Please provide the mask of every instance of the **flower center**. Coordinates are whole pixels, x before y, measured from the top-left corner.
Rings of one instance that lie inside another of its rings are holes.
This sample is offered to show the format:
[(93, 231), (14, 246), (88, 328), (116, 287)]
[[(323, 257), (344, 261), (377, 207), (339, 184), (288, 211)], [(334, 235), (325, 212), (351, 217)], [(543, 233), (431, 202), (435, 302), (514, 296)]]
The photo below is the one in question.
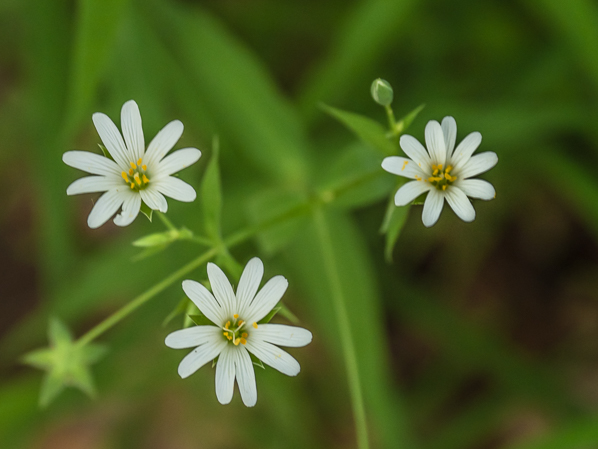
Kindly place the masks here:
[(457, 176), (451, 176), (450, 173), (453, 168), (450, 164), (443, 171), (443, 167), (442, 163), (437, 165), (432, 165), (432, 169), (433, 171), (432, 176), (427, 179), (436, 189), (444, 191), (447, 187), (451, 185), (457, 180)]
[[(234, 314), (232, 320), (227, 321), (223, 328), (223, 334), (225, 338), (236, 346), (240, 344), (246, 345), (249, 334), (242, 329), (246, 323), (244, 320), (240, 319), (238, 314)], [(258, 328), (256, 321), (251, 325), (256, 329)]]
[(150, 181), (146, 174), (147, 166), (142, 162), (142, 158), (139, 158), (136, 165), (134, 162), (130, 162), (131, 167), (128, 172), (122, 171), (121, 175), (125, 182), (129, 185), (132, 190), (138, 191), (142, 190), (146, 188)]

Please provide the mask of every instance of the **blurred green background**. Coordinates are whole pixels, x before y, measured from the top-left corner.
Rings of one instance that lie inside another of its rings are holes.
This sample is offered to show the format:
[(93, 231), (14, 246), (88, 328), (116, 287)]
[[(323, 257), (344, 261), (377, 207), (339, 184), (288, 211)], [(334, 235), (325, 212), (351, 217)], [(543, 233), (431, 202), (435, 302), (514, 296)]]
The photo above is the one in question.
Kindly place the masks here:
[[(325, 213), (355, 335), (373, 447), (403, 449), (586, 449), (598, 447), (598, 186), (594, 165), (598, 165), (598, 6), (590, 0), (537, 1), (396, 0), (344, 1), (216, 0), (200, 2), (164, 0), (3, 0), (0, 4), (0, 362), (0, 448), (340, 448), (356, 446), (351, 409), (320, 242), (309, 215), (232, 250), (241, 263), (258, 254), (265, 260), (266, 277), (283, 273), (291, 283), (284, 302), (315, 335), (310, 347), (290, 351), (301, 363), (302, 373), (291, 379), (271, 369), (257, 371), (258, 405), (246, 410), (237, 394), (230, 406), (218, 405), (209, 366), (182, 382), (175, 370), (185, 352), (166, 349), (163, 338), (181, 323), (161, 324), (183, 294), (178, 282), (100, 339), (111, 352), (93, 368), (100, 397), (92, 402), (77, 390), (68, 390), (45, 411), (36, 406), (42, 374), (18, 363), (20, 355), (45, 344), (48, 316), (60, 316), (79, 335), (127, 301), (197, 255), (199, 248), (177, 243), (158, 256), (135, 262), (131, 240), (163, 228), (140, 217), (125, 230), (108, 224), (93, 232), (86, 226), (92, 195), (66, 197), (66, 186), (82, 174), (62, 164), (61, 153), (73, 148), (96, 151), (99, 140), (91, 122), (91, 113), (102, 110), (118, 123), (121, 104), (134, 98), (140, 106), (147, 140), (171, 119), (182, 119), (186, 130), (177, 147), (198, 146), (205, 156), (181, 177), (198, 188), (209, 156), (212, 135), (220, 135), (225, 235), (267, 217), (365, 169), (377, 168), (382, 158), (317, 107), (321, 102), (385, 121), (384, 111), (370, 99), (369, 84), (380, 76), (395, 86), (394, 112), (400, 117), (422, 103), (427, 105), (408, 132), (422, 141), (426, 121), (452, 115), (458, 123), (458, 141), (473, 130), (483, 133), (481, 150), (499, 154), (499, 165), (484, 176), (498, 190), (495, 201), (474, 203), (479, 218), (472, 224), (463, 223), (446, 207), (437, 226), (427, 230), (421, 223), (421, 206), (413, 206), (390, 265), (384, 261), (384, 240), (378, 231), (396, 178), (383, 172), (327, 208)], [(201, 229), (200, 205), (169, 202), (169, 218), (196, 231)], [(205, 266), (189, 277), (205, 278)]]

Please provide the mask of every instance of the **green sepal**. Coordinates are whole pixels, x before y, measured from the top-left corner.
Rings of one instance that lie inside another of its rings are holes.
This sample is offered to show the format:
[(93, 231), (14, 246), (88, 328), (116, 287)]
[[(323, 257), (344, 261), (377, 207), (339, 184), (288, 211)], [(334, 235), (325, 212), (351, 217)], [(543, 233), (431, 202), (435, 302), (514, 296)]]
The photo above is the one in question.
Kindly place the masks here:
[(384, 252), (386, 262), (391, 263), (392, 261), (392, 253), (397, 241), (404, 226), (410, 209), (410, 206), (397, 207), (394, 203), (394, 195), (392, 195), (389, 201), (386, 213), (381, 230), (381, 232), (385, 234), (385, 248)]
[(113, 161), (114, 161), (114, 159), (110, 153), (103, 144), (98, 144), (98, 145), (102, 152), (104, 156), (108, 158)]
[(214, 242), (220, 242), (221, 236), (221, 220), (222, 198), (219, 162), (219, 144), (218, 137), (215, 136), (213, 142), (213, 149), (211, 158), (205, 171), (200, 193), (202, 201), (204, 222), (205, 231), (208, 237)]
[(209, 325), (213, 326), (214, 325), (205, 315), (201, 314), (196, 314), (187, 316), (198, 326), (202, 326)]
[(84, 346), (80, 346), (74, 341), (71, 333), (63, 323), (55, 317), (50, 320), (48, 337), (50, 345), (48, 348), (38, 349), (24, 355), (21, 360), (24, 363), (47, 372), (41, 387), (39, 402), (41, 407), (46, 407), (68, 386), (77, 388), (93, 398), (96, 392), (89, 366), (99, 360), (106, 352), (106, 347), (90, 343)]
[(297, 316), (292, 313), (284, 304), (279, 303), (280, 307), (279, 314), (294, 324), (298, 324), (300, 321)]
[(351, 112), (345, 111), (323, 104), (319, 106), (327, 113), (339, 121), (365, 143), (378, 151), (384, 156), (395, 155), (397, 151), (395, 146), (388, 138), (386, 129), (380, 123), (365, 116)]
[(211, 367), (214, 368), (216, 365), (219, 358), (219, 356), (213, 359)]
[(255, 366), (265, 370), (266, 369), (265, 366), (262, 361), (255, 356), (250, 352), (250, 357), (252, 361), (252, 364)]
[[(203, 315), (197, 306), (189, 299), (186, 309), (184, 313), (183, 326), (185, 328), (191, 327), (197, 324), (193, 320), (190, 316), (198, 316)], [(212, 324), (214, 323), (209, 323)]]
[(395, 128), (390, 135), (394, 136), (402, 135), (410, 126), (415, 119), (424, 108), (426, 104), (421, 104), (413, 110), (407, 114), (398, 121)]
[(267, 315), (258, 322), (258, 324), (265, 324), (270, 322), (274, 317), (282, 308), (282, 304), (279, 302)]
[(140, 211), (147, 217), (150, 222), (152, 222), (153, 210), (143, 202), (141, 204)]
[(189, 300), (186, 296), (181, 299), (177, 305), (165, 318), (162, 324), (163, 328), (175, 318), (180, 315), (183, 315), (187, 311)]
[(168, 247), (168, 244), (164, 244), (146, 248), (145, 250), (137, 254), (131, 258), (131, 261), (136, 262), (140, 261), (159, 253), (164, 250)]

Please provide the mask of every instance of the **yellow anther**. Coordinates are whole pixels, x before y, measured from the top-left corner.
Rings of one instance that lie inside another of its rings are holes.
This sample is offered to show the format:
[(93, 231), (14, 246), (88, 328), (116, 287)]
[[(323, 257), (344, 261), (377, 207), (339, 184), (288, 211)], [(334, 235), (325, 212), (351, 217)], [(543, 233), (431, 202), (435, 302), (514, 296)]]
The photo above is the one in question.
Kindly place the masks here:
[(247, 338), (248, 336), (248, 334), (246, 333), (242, 333), (242, 338)]
[(224, 327), (226, 328), (224, 329), (229, 329), (231, 323), (232, 322), (228, 321), (227, 322)]
[(240, 326), (245, 322), (243, 320), (239, 320), (238, 325), (239, 326)]
[(247, 340), (245, 338), (241, 338), (240, 341), (243, 345), (246, 345), (247, 344)]
[(223, 334), (225, 337), (229, 337), (229, 333), (227, 332), (223, 332)]
[(445, 191), (447, 187), (446, 183), (445, 185), (442, 186), (442, 190)]
[(450, 165), (448, 165), (445, 171), (447, 173), (448, 173), (454, 168)]
[(241, 338), (236, 338), (238, 339), (235, 339), (233, 343), (234, 343), (235, 346), (238, 346), (241, 341)]
[(131, 167), (133, 170), (137, 169), (137, 167), (135, 163), (134, 162), (130, 162)]
[(123, 171), (121, 174), (121, 175), (126, 182), (128, 183), (128, 177), (126, 173), (126, 172)]
[(145, 172), (147, 169), (147, 165), (143, 164), (145, 165), (142, 165), (142, 168)]
[(132, 182), (130, 185), (131, 189), (134, 189), (135, 188), (135, 184)]
[(141, 186), (142, 182), (140, 178), (139, 173), (135, 173), (134, 177), (135, 181), (139, 186), (140, 184)]
[(404, 161), (403, 166), (401, 170), (402, 171), (404, 170), (408, 163), (408, 161)]
[(258, 328), (258, 326), (256, 322), (255, 322), (251, 325), (256, 329)]
[(149, 179), (144, 173), (142, 177), (143, 182), (147, 184), (148, 182), (149, 184)]
[(433, 171), (433, 175), (435, 176), (438, 175), (439, 171), (440, 170), (436, 169)]
[(137, 165), (141, 165), (142, 163), (142, 158), (139, 158), (137, 162)]
[(239, 317), (239, 315), (238, 314), (234, 314), (233, 317), (234, 319), (238, 319)]
[(233, 337), (229, 334), (227, 334), (227, 339), (230, 341), (232, 341)]
[(129, 175), (132, 176), (134, 175), (134, 171), (133, 169), (129, 169)]

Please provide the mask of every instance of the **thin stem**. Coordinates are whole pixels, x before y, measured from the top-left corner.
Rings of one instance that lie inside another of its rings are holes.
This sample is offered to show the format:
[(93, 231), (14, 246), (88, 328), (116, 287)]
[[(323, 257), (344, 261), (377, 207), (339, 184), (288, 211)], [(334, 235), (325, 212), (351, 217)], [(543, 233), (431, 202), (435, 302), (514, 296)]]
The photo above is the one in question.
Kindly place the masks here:
[(356, 429), (358, 449), (369, 449), (369, 441), (363, 396), (355, 348), (348, 314), (343, 293), (329, 228), (321, 208), (314, 208), (313, 214), (317, 230), (322, 247), (323, 259), (332, 295), (332, 300), (338, 324), (339, 333), (348, 381), (352, 406)]
[(176, 227), (167, 216), (163, 213), (159, 211), (155, 211), (155, 212), (168, 229), (168, 230), (173, 231), (179, 231)]
[(78, 339), (77, 346), (83, 346), (89, 343), (129, 315), (136, 309), (161, 292), (185, 275), (214, 257), (217, 253), (217, 249), (211, 249), (171, 274), (164, 279), (136, 297), (131, 301), (95, 326)]
[(397, 123), (395, 118), (394, 113), (390, 105), (386, 105), (385, 108), (387, 115), (391, 132), (394, 134), (397, 127)]

